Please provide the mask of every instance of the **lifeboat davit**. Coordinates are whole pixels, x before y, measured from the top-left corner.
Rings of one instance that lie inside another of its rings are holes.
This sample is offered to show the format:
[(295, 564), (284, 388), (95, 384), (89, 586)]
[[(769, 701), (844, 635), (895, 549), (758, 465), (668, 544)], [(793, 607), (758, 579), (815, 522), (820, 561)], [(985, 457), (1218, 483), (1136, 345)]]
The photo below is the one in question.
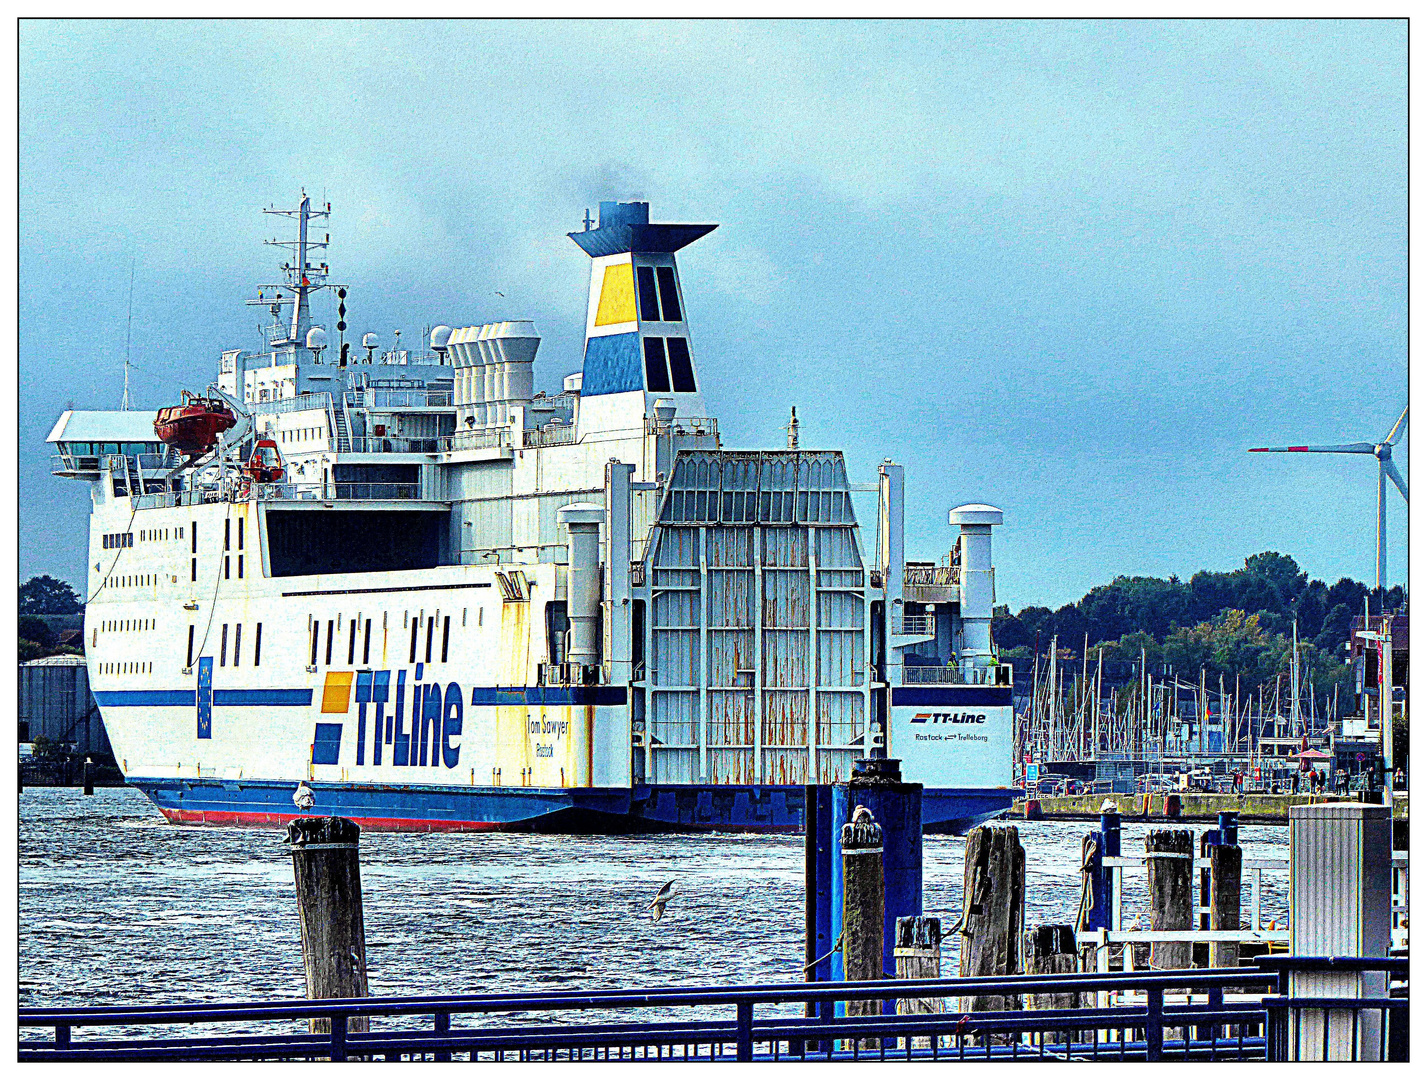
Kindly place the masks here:
[(283, 482), (284, 469), (278, 447), (273, 439), (259, 439), (244, 469), (252, 482), (258, 484), (274, 484)]
[(220, 398), (206, 398), (184, 390), (181, 405), (160, 409), (154, 423), (154, 431), (161, 441), (192, 457), (199, 457), (213, 449), (222, 433), (234, 427), (238, 421), (231, 409)]

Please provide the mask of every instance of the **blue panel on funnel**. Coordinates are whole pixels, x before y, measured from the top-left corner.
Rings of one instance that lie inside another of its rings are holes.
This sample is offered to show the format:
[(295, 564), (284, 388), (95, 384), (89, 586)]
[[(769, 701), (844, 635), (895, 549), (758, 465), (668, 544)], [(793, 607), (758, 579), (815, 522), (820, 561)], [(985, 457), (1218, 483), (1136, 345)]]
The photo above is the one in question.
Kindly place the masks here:
[(643, 375), (638, 332), (594, 337), (587, 339), (583, 370), (582, 397), (644, 390)]

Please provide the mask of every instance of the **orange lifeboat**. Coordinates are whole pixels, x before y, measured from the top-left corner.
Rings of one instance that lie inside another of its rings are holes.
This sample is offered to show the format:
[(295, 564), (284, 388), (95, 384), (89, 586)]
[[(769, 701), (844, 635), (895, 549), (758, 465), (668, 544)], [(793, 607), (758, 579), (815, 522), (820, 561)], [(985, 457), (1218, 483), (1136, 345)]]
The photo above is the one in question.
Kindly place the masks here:
[(285, 472), (276, 442), (270, 439), (261, 439), (256, 442), (253, 452), (245, 466), (245, 471), (253, 484), (273, 484), (282, 482)]
[(203, 397), (184, 390), (182, 394), (181, 405), (161, 408), (154, 422), (155, 435), (163, 442), (192, 457), (202, 456), (213, 449), (222, 433), (234, 427), (237, 422), (235, 415), (221, 399)]

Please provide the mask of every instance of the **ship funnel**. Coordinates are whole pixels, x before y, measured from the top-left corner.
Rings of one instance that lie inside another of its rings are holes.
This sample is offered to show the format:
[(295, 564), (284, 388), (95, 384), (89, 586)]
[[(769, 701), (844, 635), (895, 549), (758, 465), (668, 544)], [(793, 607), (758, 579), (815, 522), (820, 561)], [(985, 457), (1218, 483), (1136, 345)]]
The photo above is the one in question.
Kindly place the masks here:
[[(677, 395), (673, 403), (688, 416), (703, 415), (690, 335), (674, 253), (713, 230), (717, 225), (650, 223), (647, 202), (601, 202), (598, 227), (568, 234), (592, 259), (582, 390), (582, 399), (618, 394)], [(613, 427), (640, 425), (647, 414), (648, 397), (627, 402), (629, 415), (610, 415), (606, 419)]]
[(991, 547), (993, 527), (1003, 524), (1002, 510), (986, 504), (965, 504), (949, 511), (949, 524), (960, 527), (960, 616), (962, 623), (962, 646), (958, 655), (962, 678), (968, 682), (984, 681), (983, 671), (994, 666), (995, 659), (991, 646), (991, 625), (994, 602), (994, 570)]

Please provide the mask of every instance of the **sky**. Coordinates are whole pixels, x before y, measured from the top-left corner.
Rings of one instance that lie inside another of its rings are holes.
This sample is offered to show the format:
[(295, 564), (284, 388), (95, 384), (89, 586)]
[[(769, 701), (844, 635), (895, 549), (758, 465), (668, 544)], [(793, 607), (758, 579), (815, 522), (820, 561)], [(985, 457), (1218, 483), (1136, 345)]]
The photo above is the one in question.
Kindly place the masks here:
[[(215, 378), (220, 350), (259, 347), (256, 316), (241, 301), (276, 272), (268, 205), (295, 205), (300, 188), (332, 204), (332, 276), (349, 284), (349, 330), (417, 342), (424, 326), (531, 317), (542, 334), (536, 388), (553, 390), (580, 365), (589, 261), (566, 237), (602, 199), (647, 199), (654, 221), (719, 222), (717, 230), (678, 256), (703, 394), (729, 448), (782, 447), (789, 406), (797, 405), (803, 447), (845, 450), (852, 481), (871, 480), (884, 457), (906, 466), (907, 557), (938, 559), (954, 541), (946, 510), (976, 500), (1005, 510), (994, 544), (998, 603), (1061, 605), (1116, 576), (1232, 569), (1260, 550), (1287, 552), (1315, 578), (1373, 580), (1377, 469), (1369, 457), (1248, 455), (1248, 446), (1381, 440), (1407, 403), (1407, 37), (1406, 22), (174, 22), (25, 22), (19, 28), (19, 571), (83, 582), (89, 493), (84, 483), (51, 477), (45, 437), (62, 409), (120, 406), (131, 274), (134, 407), (152, 410)], [(1407, 580), (1407, 506), (1389, 491), (1389, 581)], [(1410, 427), (1394, 458), (1409, 480)]]

